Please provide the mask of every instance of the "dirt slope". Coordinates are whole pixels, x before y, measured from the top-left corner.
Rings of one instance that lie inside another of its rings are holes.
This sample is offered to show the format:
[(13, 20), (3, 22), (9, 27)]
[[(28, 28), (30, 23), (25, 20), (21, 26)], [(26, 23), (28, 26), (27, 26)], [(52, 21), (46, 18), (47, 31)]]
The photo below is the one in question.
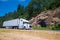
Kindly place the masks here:
[(33, 27), (34, 26), (40, 26), (38, 23), (39, 21), (44, 20), (44, 22), (45, 22), (47, 26), (54, 26), (56, 24), (60, 23), (60, 8), (58, 8), (54, 10), (49, 10), (42, 12), (38, 15), (36, 17), (32, 17), (32, 18), (33, 19), (29, 20)]
[(60, 40), (60, 31), (56, 32), (58, 31), (51, 31), (39, 30), (18, 30), (6, 29), (0, 29), (0, 40)]

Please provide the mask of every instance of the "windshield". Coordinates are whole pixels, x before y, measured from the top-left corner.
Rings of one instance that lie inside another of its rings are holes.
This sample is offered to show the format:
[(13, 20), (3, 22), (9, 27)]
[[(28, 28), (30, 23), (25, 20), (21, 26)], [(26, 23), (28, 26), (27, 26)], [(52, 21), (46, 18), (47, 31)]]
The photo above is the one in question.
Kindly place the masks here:
[(23, 24), (30, 24), (27, 22), (23, 22)]

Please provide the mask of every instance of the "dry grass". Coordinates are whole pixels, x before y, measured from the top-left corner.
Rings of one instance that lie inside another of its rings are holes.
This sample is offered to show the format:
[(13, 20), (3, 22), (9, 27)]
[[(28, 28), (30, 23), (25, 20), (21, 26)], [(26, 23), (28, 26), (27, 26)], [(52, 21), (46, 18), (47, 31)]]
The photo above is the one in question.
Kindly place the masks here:
[(39, 30), (23, 30), (11, 29), (0, 29), (0, 40), (60, 40), (60, 32), (58, 31), (59, 32), (55, 31), (51, 31)]

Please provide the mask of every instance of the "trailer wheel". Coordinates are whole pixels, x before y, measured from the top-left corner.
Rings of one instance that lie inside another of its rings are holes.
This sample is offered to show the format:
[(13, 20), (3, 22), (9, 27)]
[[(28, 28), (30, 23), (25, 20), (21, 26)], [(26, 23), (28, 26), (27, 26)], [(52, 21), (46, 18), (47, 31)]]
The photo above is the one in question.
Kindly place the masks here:
[(18, 27), (17, 26), (13, 26), (12, 29), (18, 29)]
[(23, 29), (26, 29), (25, 25)]

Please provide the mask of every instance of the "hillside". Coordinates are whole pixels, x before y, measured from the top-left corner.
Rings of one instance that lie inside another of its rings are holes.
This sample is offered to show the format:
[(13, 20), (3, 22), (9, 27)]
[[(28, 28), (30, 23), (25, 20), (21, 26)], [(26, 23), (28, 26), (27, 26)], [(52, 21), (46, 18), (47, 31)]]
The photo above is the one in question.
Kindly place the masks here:
[[(39, 22), (45, 23), (47, 27), (48, 26), (53, 26), (60, 23), (60, 7), (53, 10), (50, 10), (44, 11), (39, 14), (35, 17), (31, 17), (33, 18), (30, 20), (29, 20), (33, 27), (34, 26), (40, 26), (42, 24), (39, 24)], [(43, 21), (44, 22), (42, 22), (42, 21)]]

